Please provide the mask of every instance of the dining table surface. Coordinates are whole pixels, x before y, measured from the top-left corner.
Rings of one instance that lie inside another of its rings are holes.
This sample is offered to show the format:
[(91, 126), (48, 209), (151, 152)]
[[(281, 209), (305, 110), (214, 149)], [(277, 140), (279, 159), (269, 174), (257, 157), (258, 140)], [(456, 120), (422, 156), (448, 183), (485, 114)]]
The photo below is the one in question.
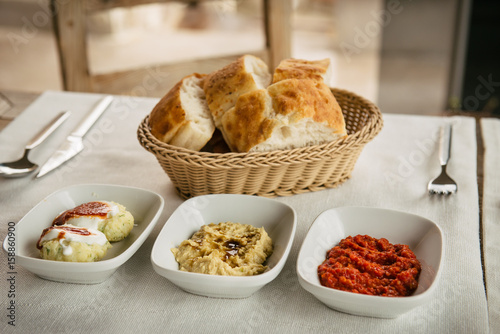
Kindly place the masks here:
[[(383, 114), (382, 131), (364, 147), (348, 180), (334, 188), (273, 198), (292, 207), (297, 214), (297, 226), (292, 246), (285, 265), (278, 277), (251, 296), (243, 299), (211, 298), (185, 292), (154, 271), (151, 261), (152, 248), (165, 222), (184, 201), (154, 156), (142, 147), (137, 138), (137, 127), (158, 102), (159, 98), (116, 95), (110, 106), (94, 125), (84, 139), (84, 151), (56, 170), (40, 178), (35, 173), (18, 179), (0, 178), (0, 240), (5, 240), (10, 226), (16, 224), (35, 206), (52, 193), (69, 186), (85, 184), (111, 184), (142, 188), (160, 194), (165, 204), (157, 224), (137, 252), (108, 279), (98, 284), (74, 284), (51, 281), (39, 277), (17, 264), (11, 264), (5, 251), (1, 250), (0, 289), (2, 296), (0, 333), (50, 333), (85, 332), (128, 333), (137, 331), (171, 333), (217, 332), (246, 333), (262, 332), (277, 333), (363, 333), (500, 333), (500, 327), (500, 133), (500, 119), (479, 113), (465, 112), (444, 112), (440, 115)], [(392, 319), (374, 318), (343, 313), (329, 308), (300, 286), (296, 272), (298, 253), (309, 228), (317, 216), (328, 209), (353, 206), (390, 209), (418, 215), (435, 222), (442, 229), (444, 240), (444, 257), (441, 276), (430, 302)], [(52, 117), (65, 110), (71, 111), (71, 117), (41, 145), (31, 151), (29, 159), (41, 165), (47, 160), (71, 131), (101, 98), (102, 94), (55, 91), (36, 93), (0, 91), (0, 162), (19, 159), (26, 144)], [(427, 183), (441, 172), (438, 153), (440, 127), (452, 123), (453, 130), (449, 173), (458, 184), (458, 192), (449, 196), (429, 195)]]

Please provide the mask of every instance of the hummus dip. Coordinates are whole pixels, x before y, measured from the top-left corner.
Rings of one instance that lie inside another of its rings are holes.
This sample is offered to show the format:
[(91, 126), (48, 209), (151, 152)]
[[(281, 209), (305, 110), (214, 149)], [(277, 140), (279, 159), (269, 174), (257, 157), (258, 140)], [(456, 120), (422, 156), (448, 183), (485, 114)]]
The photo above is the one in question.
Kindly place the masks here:
[(185, 271), (215, 275), (238, 276), (249, 276), (259, 274), (263, 272), (268, 268), (263, 264), (271, 254), (273, 250), (272, 240), (268, 235), (264, 228), (256, 228), (250, 225), (230, 222), (224, 222), (217, 224), (212, 223), (207, 225), (203, 225), (191, 238), (182, 242), (179, 247), (170, 249), (173, 253), (181, 271)]

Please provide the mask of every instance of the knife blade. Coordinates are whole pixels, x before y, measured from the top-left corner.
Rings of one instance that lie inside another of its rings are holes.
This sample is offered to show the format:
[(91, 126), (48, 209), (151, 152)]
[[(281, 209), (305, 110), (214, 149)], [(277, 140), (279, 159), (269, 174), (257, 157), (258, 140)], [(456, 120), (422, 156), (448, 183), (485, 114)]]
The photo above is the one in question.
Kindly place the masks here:
[(46, 162), (41, 168), (36, 177), (37, 178), (41, 177), (52, 171), (84, 150), (83, 138), (90, 129), (112, 102), (113, 98), (112, 96), (107, 96), (100, 100), (88, 115), (84, 119), (70, 134), (57, 150)]

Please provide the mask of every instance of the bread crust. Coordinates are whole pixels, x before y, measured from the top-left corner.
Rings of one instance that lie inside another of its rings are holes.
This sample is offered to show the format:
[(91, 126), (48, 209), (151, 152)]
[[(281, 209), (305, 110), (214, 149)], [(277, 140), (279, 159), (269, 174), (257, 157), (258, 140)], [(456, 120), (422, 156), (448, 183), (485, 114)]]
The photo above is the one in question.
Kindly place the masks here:
[(199, 90), (202, 91), (203, 82), (207, 75), (194, 73), (185, 77), (174, 86), (157, 104), (151, 112), (149, 121), (151, 129), (151, 133), (159, 140), (166, 143), (194, 150), (200, 150), (210, 139), (215, 129), (207, 106), (205, 116), (207, 120), (203, 127), (198, 126), (192, 118), (193, 110), (186, 110), (187, 107), (181, 99), (181, 92), (188, 80), (199, 79)]
[(277, 114), (285, 115), (289, 115), (289, 120), (292, 124), (303, 118), (311, 118), (316, 122), (321, 123), (326, 122), (331, 129), (336, 133), (341, 134), (346, 134), (345, 123), (341, 108), (336, 100), (334, 95), (326, 84), (309, 79), (287, 79), (279, 82), (268, 87), (269, 93), (273, 101), (273, 108)]
[(236, 103), (236, 106), (229, 110), (222, 118), (222, 134), (231, 151), (238, 152), (247, 152), (254, 146), (264, 141), (270, 136), (275, 125), (276, 121), (271, 118), (273, 113), (272, 106), (272, 100), (267, 90), (262, 89), (249, 92), (240, 96)]
[(326, 59), (310, 61), (310, 60), (295, 59), (283, 59), (273, 73), (273, 84), (286, 79), (310, 79), (315, 81), (329, 83), (330, 67), (330, 59), (326, 58)]
[(160, 100), (152, 110), (149, 121), (151, 129), (151, 133), (158, 139), (163, 142), (168, 143), (185, 121), (185, 110), (181, 107), (180, 90), (184, 79), (180, 81), (164, 96)]
[(239, 58), (235, 61), (220, 69), (209, 74), (205, 80), (204, 89), (209, 108), (213, 116), (216, 128), (221, 128), (221, 118), (225, 112), (234, 107), (239, 96), (251, 91), (264, 88), (270, 83), (271, 75), (269, 74), (267, 64), (260, 59), (250, 55), (246, 55)]
[(345, 123), (341, 109), (330, 89), (323, 83), (308, 79), (286, 79), (268, 87), (267, 90), (258, 90), (241, 95), (237, 102), (235, 107), (228, 111), (222, 119), (223, 135), (231, 150), (239, 152), (249, 152), (262, 150), (259, 146), (270, 140), (274, 133), (280, 131), (284, 128), (292, 128), (296, 126), (302, 126), (306, 119), (312, 120), (327, 133), (321, 138), (304, 138), (299, 141), (304, 145), (293, 146), (288, 141), (277, 145), (273, 149), (286, 149), (298, 147), (310, 144), (318, 144), (318, 139), (321, 143), (346, 136)]

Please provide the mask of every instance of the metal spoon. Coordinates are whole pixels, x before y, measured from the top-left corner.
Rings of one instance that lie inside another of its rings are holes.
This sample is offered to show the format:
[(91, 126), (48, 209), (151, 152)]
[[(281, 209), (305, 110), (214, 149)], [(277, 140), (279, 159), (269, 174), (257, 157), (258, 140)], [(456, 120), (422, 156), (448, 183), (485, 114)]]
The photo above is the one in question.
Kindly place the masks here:
[(38, 165), (28, 160), (28, 155), (31, 150), (41, 144), (46, 139), (69, 117), (70, 113), (69, 111), (61, 112), (61, 113), (42, 129), (36, 136), (31, 139), (25, 147), (25, 149), (23, 157), (16, 161), (3, 163), (0, 163), (0, 176), (7, 178), (22, 177), (34, 171), (38, 168)]

